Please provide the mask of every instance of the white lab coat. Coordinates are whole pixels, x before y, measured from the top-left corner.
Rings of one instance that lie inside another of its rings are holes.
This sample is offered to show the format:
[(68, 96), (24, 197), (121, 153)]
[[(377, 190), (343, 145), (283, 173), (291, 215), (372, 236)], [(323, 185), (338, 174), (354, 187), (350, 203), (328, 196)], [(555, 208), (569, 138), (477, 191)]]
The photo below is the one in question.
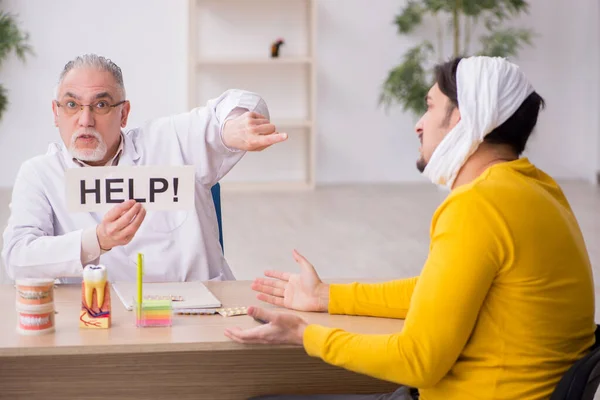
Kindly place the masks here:
[[(134, 281), (136, 277), (137, 252), (144, 253), (144, 281), (230, 280), (234, 278), (220, 247), (215, 210), (210, 190), (243, 156), (244, 152), (229, 149), (222, 143), (221, 130), (226, 119), (247, 110), (257, 112), (269, 118), (268, 108), (263, 100), (254, 93), (238, 90), (229, 90), (203, 107), (196, 108), (190, 112), (152, 121), (143, 127), (124, 131), (124, 148), (117, 164), (121, 166), (144, 165), (192, 165), (196, 166), (195, 208), (188, 211), (149, 211), (134, 238), (128, 245), (116, 247), (103, 254), (96, 261), (106, 265), (110, 281)], [(81, 280), (82, 266), (81, 256), (82, 231), (101, 222), (103, 213), (71, 213), (66, 209), (65, 188), (65, 169), (70, 168), (83, 168), (74, 162), (64, 143), (50, 145), (47, 153), (26, 161), (20, 168), (13, 190), (10, 219), (4, 233), (4, 245), (2, 256), (9, 276), (13, 279), (24, 277), (61, 278), (64, 282)]]

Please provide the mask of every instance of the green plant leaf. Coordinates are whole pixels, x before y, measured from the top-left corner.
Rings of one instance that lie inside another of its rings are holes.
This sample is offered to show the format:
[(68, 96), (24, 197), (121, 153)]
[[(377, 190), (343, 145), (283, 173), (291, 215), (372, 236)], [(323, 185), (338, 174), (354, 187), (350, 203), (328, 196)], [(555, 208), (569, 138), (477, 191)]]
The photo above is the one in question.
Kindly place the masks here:
[(399, 33), (404, 34), (409, 33), (417, 26), (422, 22), (422, 18), (426, 11), (425, 7), (417, 1), (411, 0), (398, 16), (396, 16), (395, 21)]
[(387, 109), (394, 103), (398, 103), (402, 106), (404, 111), (410, 111), (418, 115), (424, 113), (426, 109), (426, 105), (424, 99), (430, 86), (429, 83), (428, 73), (423, 66), (430, 55), (433, 51), (433, 46), (430, 42), (426, 41), (421, 44), (407, 51), (403, 57), (403, 62), (391, 71), (388, 76), (383, 85), (382, 92), (380, 96), (379, 103), (385, 105)]
[[(503, 22), (522, 13), (529, 13), (529, 5), (527, 0), (410, 0), (395, 21), (399, 34), (411, 33), (423, 20), (426, 14), (448, 13), (452, 16), (457, 10), (460, 18), (442, 18), (437, 20), (447, 22), (451, 31), (455, 32), (454, 25), (455, 20), (459, 21), (458, 37), (455, 42), (464, 44), (465, 49), (469, 48), (470, 36), (479, 24), (483, 24), (488, 32), (479, 38), (483, 49), (475, 54), (510, 58), (515, 56), (525, 45), (532, 45), (533, 32), (527, 29), (505, 28)], [(395, 103), (400, 104), (405, 111), (411, 111), (417, 114), (424, 112), (426, 107), (423, 99), (430, 85), (431, 70), (426, 67), (432, 59), (433, 46), (427, 41), (405, 53), (401, 64), (390, 71), (384, 83), (380, 97), (380, 103), (388, 107)]]
[[(33, 51), (29, 43), (29, 37), (28, 33), (22, 32), (19, 27), (15, 16), (9, 13), (0, 10), (0, 66), (14, 50), (15, 55), (22, 61), (25, 61), (28, 54), (33, 54)], [(0, 120), (7, 109), (9, 104), (8, 97), (8, 91), (0, 84)]]
[(28, 42), (29, 40), (29, 34), (21, 31), (19, 27), (15, 16), (6, 12), (0, 11), (0, 65), (12, 51), (24, 62), (27, 54), (33, 54), (32, 49)]
[(532, 41), (533, 31), (525, 29), (506, 28), (504, 29), (499, 29), (481, 37), (482, 48), (480, 55), (503, 57), (509, 58), (517, 55), (519, 50), (523, 48), (526, 45), (532, 45)]
[(503, 0), (502, 2), (506, 8), (512, 15), (516, 15), (522, 12), (527, 13), (529, 12), (529, 4), (524, 0)]
[(4, 86), (0, 84), (0, 120), (4, 114), (4, 113), (8, 107), (8, 102), (9, 104), (8, 97), (8, 92)]
[(424, 7), (429, 11), (434, 14), (441, 11), (451, 12), (455, 4), (455, 0), (423, 0)]
[(462, 0), (462, 13), (466, 15), (475, 17), (480, 15), (486, 11), (490, 10), (496, 7), (498, 2), (497, 0)]

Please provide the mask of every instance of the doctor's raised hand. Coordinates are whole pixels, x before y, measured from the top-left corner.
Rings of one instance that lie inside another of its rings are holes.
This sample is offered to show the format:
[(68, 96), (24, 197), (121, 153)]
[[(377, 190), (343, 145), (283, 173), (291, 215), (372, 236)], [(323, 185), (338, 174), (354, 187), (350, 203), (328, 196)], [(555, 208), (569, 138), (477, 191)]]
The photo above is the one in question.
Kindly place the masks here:
[(281, 133), (277, 132), (276, 127), (264, 116), (255, 112), (246, 112), (241, 115), (226, 122), (223, 129), (223, 138), (224, 144), (230, 148), (246, 151), (260, 151), (272, 145), (286, 140), (288, 136), (286, 133)]

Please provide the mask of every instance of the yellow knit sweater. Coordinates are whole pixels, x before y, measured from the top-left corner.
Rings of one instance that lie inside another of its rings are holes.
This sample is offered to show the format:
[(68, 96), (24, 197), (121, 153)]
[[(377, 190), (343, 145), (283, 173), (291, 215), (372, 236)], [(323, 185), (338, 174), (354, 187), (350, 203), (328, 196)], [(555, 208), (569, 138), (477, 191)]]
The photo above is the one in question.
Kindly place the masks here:
[(514, 399), (547, 399), (566, 370), (587, 352), (594, 342), (594, 288), (590, 262), (579, 226), (559, 186), (548, 176), (524, 159), (494, 165), (474, 181), (453, 191), (435, 213), (432, 221), (430, 253), (420, 277), (379, 284), (347, 284), (330, 286), (329, 312), (333, 314), (365, 315), (406, 319), (403, 331), (389, 335), (362, 335), (310, 324), (304, 333), (304, 347), (309, 355), (322, 358), (325, 362), (375, 377), (418, 388), (423, 400)]

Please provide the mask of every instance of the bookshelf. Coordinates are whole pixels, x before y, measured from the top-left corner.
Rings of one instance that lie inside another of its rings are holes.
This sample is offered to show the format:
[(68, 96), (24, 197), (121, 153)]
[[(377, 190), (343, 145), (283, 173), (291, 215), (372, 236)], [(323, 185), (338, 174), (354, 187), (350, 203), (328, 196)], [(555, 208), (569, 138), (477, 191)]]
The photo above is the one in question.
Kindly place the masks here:
[[(189, 71), (188, 98), (189, 108), (195, 107), (231, 88), (245, 89), (259, 93), (269, 105), (271, 120), (281, 132), (287, 132), (289, 137), (287, 141), (260, 152), (249, 152), (221, 182), (223, 190), (298, 190), (313, 189), (315, 185), (315, 118), (316, 82), (315, 59), (316, 13), (315, 0), (188, 0), (189, 24)], [(279, 38), (285, 39), (278, 58), (270, 58), (271, 43)]]

